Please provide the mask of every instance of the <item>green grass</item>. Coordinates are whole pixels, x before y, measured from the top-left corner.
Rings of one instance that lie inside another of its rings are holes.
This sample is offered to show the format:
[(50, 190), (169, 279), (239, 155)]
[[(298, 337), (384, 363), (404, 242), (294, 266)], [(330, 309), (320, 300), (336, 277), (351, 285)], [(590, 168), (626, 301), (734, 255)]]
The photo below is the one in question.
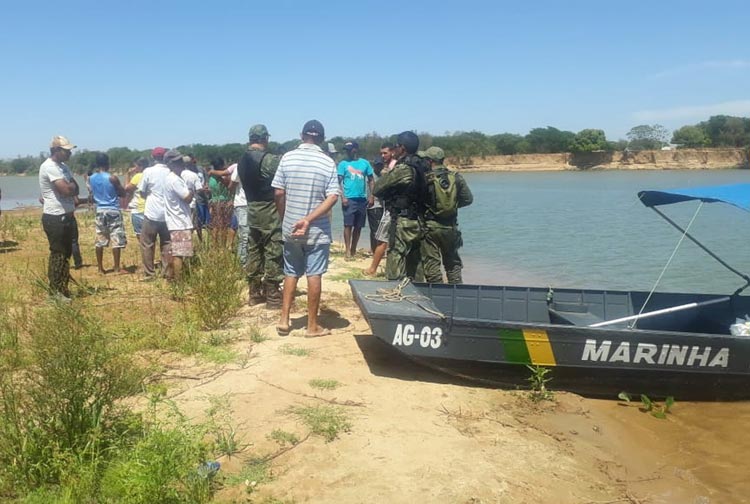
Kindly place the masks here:
[(346, 281), (352, 279), (367, 279), (371, 278), (364, 274), (361, 268), (347, 268), (346, 270), (335, 274), (328, 275), (326, 278), (333, 281)]
[(314, 434), (322, 436), (327, 442), (331, 442), (337, 438), (341, 432), (349, 432), (352, 426), (345, 412), (342, 408), (328, 405), (320, 405), (316, 406), (293, 407), (290, 411), (302, 421), (310, 430)]
[(292, 355), (301, 357), (305, 357), (311, 355), (311, 350), (300, 347), (295, 346), (291, 344), (283, 344), (278, 349), (280, 353), (287, 355)]
[(264, 335), (261, 329), (254, 325), (250, 327), (249, 333), (250, 335), (250, 340), (255, 343), (261, 343), (269, 339), (268, 337)]
[(233, 485), (244, 484), (248, 493), (254, 492), (259, 485), (272, 481), (273, 479), (270, 462), (263, 458), (250, 458), (243, 466), (239, 473), (226, 476), (226, 483)]
[(274, 429), (267, 437), (267, 438), (276, 442), (282, 448), (288, 445), (294, 446), (299, 443), (299, 439), (296, 434), (279, 429)]
[(321, 390), (333, 390), (341, 386), (341, 383), (334, 379), (312, 379), (307, 383), (312, 387)]

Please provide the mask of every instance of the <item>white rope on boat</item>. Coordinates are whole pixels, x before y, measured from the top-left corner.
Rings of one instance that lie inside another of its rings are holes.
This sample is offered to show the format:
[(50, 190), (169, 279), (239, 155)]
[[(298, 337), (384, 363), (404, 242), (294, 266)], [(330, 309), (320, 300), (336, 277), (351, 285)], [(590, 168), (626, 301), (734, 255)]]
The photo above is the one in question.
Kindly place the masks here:
[(394, 289), (388, 289), (382, 288), (376, 290), (376, 294), (372, 294), (364, 295), (365, 299), (383, 302), (397, 302), (406, 301), (429, 313), (437, 316), (444, 320), (446, 319), (446, 315), (439, 311), (423, 305), (418, 301), (429, 300), (428, 297), (420, 295), (406, 295), (402, 293), (404, 288), (411, 283), (410, 279), (406, 276)]
[(659, 284), (662, 278), (666, 272), (675, 256), (679, 248), (684, 240), (704, 203), (705, 202), (701, 201), (688, 225), (685, 229), (680, 239), (676, 245), (669, 259), (662, 270), (655, 283), (648, 295), (639, 312), (635, 317), (629, 327), (630, 329), (634, 328), (636, 324)]

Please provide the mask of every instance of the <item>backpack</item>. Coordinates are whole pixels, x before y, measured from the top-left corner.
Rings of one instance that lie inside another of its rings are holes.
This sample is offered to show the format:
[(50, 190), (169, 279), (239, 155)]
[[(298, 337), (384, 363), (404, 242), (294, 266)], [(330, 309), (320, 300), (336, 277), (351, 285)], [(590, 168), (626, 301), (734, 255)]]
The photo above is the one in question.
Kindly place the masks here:
[(430, 171), (425, 174), (425, 178), (428, 192), (428, 199), (427, 203), (428, 211), (434, 218), (440, 220), (451, 219), (457, 216), (458, 202), (458, 188), (456, 182), (456, 173), (449, 170), (441, 169), (436, 171)]

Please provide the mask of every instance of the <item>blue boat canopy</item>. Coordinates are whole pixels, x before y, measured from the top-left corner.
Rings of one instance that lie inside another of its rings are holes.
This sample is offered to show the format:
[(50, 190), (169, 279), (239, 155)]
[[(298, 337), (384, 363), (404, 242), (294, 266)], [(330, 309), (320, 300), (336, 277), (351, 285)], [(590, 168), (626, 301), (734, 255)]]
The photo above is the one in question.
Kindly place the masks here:
[(640, 191), (637, 196), (645, 206), (650, 207), (694, 200), (699, 200), (708, 203), (721, 202), (729, 204), (748, 212), (750, 212), (750, 184), (733, 184), (730, 185), (699, 187), (661, 191)]

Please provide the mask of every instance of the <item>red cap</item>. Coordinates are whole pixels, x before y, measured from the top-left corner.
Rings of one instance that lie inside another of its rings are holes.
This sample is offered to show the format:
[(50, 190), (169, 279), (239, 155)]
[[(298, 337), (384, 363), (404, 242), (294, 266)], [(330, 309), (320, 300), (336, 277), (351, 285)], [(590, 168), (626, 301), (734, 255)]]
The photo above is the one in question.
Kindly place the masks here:
[(151, 155), (152, 157), (162, 159), (165, 154), (168, 150), (162, 147), (156, 147), (152, 150)]

